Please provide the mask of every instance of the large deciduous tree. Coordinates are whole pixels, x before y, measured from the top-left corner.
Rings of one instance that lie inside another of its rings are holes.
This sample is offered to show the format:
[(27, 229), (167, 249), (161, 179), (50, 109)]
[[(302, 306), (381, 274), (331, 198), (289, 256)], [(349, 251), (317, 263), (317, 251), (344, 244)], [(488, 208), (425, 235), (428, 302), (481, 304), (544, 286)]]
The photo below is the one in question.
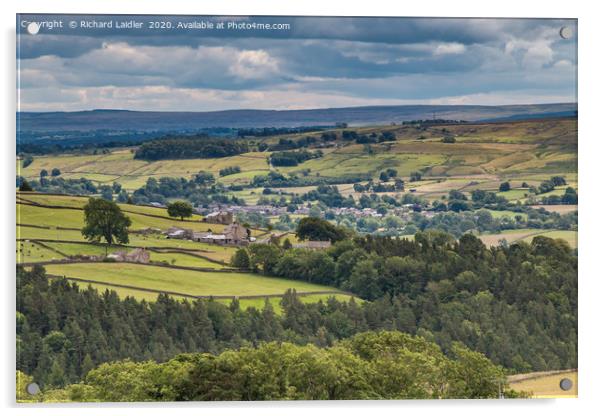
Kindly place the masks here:
[(104, 199), (90, 198), (88, 202), (84, 207), (84, 226), (82, 229), (82, 235), (87, 239), (91, 241), (99, 241), (104, 238), (109, 245), (113, 244), (115, 241), (122, 244), (129, 243), (128, 228), (131, 224), (131, 219), (124, 214), (116, 203)]
[(167, 211), (170, 217), (175, 217), (173, 218), (179, 217), (182, 222), (184, 218), (192, 217), (193, 212), (193, 208), (191, 204), (185, 201), (177, 201), (170, 203), (167, 207)]
[(333, 243), (343, 240), (347, 237), (347, 232), (342, 228), (338, 227), (323, 219), (311, 217), (306, 217), (301, 219), (296, 230), (297, 237), (301, 240), (330, 241)]

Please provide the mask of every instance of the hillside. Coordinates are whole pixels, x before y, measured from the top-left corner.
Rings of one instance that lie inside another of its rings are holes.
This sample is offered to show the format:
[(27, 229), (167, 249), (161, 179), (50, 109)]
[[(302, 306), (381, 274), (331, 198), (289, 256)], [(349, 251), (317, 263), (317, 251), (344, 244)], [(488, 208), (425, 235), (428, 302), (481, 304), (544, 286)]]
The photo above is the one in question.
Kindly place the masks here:
[(514, 119), (535, 114), (539, 117), (544, 117), (549, 113), (554, 117), (576, 112), (576, 104), (572, 103), (553, 104), (492, 106), (464, 105), (414, 105), (357, 107), (298, 110), (233, 110), (206, 112), (165, 112), (110, 110), (98, 110), (71, 112), (25, 112), (17, 113), (17, 121), (20, 131), (43, 131), (135, 130), (149, 131), (156, 130), (179, 130), (215, 127), (283, 127), (325, 125), (333, 125), (338, 122), (343, 122), (353, 126), (398, 123), (409, 120), (432, 119), (434, 114), (439, 118), (472, 121), (510, 117)]

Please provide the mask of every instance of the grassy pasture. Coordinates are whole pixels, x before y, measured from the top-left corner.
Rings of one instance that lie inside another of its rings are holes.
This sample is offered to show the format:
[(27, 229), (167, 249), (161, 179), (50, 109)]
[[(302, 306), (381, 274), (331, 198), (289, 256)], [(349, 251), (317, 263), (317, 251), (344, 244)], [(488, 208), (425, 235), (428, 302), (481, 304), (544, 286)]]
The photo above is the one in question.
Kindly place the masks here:
[(479, 235), (479, 238), (487, 245), (498, 245), (500, 240), (504, 239), (509, 243), (520, 241), (524, 241), (529, 243), (537, 236), (542, 236), (555, 239), (563, 239), (573, 248), (577, 248), (577, 238), (578, 234), (576, 231), (560, 230), (525, 229), (519, 229), (515, 230), (505, 230), (501, 233), (497, 234), (487, 234)]
[[(55, 209), (24, 204), (17, 205), (17, 221), (22, 224), (82, 229), (84, 223), (84, 214), (82, 210), (78, 209)], [(148, 228), (157, 228), (165, 230), (173, 226), (192, 229), (196, 231), (206, 231), (210, 229), (217, 232), (223, 230), (223, 225), (189, 221), (182, 222), (176, 219), (170, 219), (166, 217), (158, 218), (127, 211), (126, 214), (132, 221), (131, 230), (138, 230)]]
[[(90, 286), (102, 293), (106, 290), (115, 291), (120, 298), (132, 297), (138, 300), (144, 300), (148, 302), (156, 301), (158, 295), (154, 293), (139, 290), (123, 288), (100, 284), (89, 284), (78, 281), (79, 288), (86, 288)], [(268, 298), (246, 299), (239, 299), (239, 304), (242, 310), (252, 307), (262, 310), (267, 300), (272, 306), (276, 314), (280, 315), (282, 312), (282, 308), (280, 304), (282, 297), (272, 297)], [(299, 299), (305, 303), (316, 303), (320, 301), (325, 302), (332, 297), (339, 301), (344, 302), (351, 300), (351, 296), (343, 294), (325, 294), (323, 295), (299, 295)], [(232, 299), (216, 299), (214, 301), (227, 305), (231, 305)], [(191, 301), (193, 299), (182, 297), (169, 295), (174, 299)], [(355, 298), (356, 303), (363, 300)]]
[(527, 215), (523, 213), (519, 213), (511, 211), (504, 211), (488, 210), (492, 215), (494, 219), (495, 218), (509, 217), (509, 218), (513, 219), (517, 216), (519, 216), (523, 219), (527, 219)]
[[(510, 388), (518, 391), (531, 392), (533, 398), (576, 398), (578, 394), (578, 371), (564, 371), (562, 372), (546, 372), (516, 375), (508, 377)], [(572, 381), (573, 385), (570, 390), (565, 391), (560, 388), (560, 381), (566, 377)]]
[(234, 273), (204, 272), (164, 268), (156, 266), (126, 263), (103, 263), (101, 267), (96, 263), (76, 263), (74, 264), (54, 264), (46, 266), (48, 273), (62, 276), (83, 278), (109, 284), (113, 283), (122, 284), (162, 291), (171, 291), (199, 296), (222, 295), (234, 296), (255, 295), (275, 295), (284, 293), (288, 288), (294, 288), (298, 291), (337, 291), (330, 287), (309, 283), (269, 277), (248, 273)]
[[(30, 193), (18, 192), (17, 197), (26, 201), (30, 201), (38, 204), (50, 206), (57, 206), (75, 208), (82, 208), (87, 204), (89, 197), (82, 196), (62, 195), (53, 195), (34, 193)], [(168, 216), (166, 209), (149, 206), (122, 204), (118, 204), (123, 211), (129, 213), (157, 216), (162, 217), (171, 221), (177, 221), (177, 219)], [(194, 215), (186, 220), (192, 221), (201, 221), (203, 217), (197, 214), (192, 214)]]
[(63, 256), (51, 250), (33, 242), (21, 241), (17, 241), (16, 246), (16, 259), (17, 263), (30, 262), (36, 262), (56, 260), (63, 258)]
[(498, 245), (500, 240), (505, 239), (508, 243), (512, 243), (525, 238), (531, 235), (535, 235), (541, 233), (542, 230), (536, 229), (519, 229), (515, 230), (505, 230), (498, 234), (483, 234), (478, 237), (488, 246), (492, 246)]
[(166, 176), (190, 178), (200, 170), (209, 171), (219, 178), (219, 170), (232, 166), (239, 166), (242, 171), (238, 176), (224, 177), (224, 182), (246, 182), (256, 174), (270, 170), (267, 161), (270, 152), (252, 152), (241, 155), (221, 158), (174, 160), (166, 160), (150, 162), (134, 159), (133, 153), (128, 149), (121, 149), (105, 155), (74, 155), (70, 154), (43, 156), (36, 157), (31, 165), (26, 168), (22, 168), (19, 162), (17, 169), (18, 173), (28, 179), (37, 179), (41, 170), (45, 169), (49, 171), (53, 168), (59, 168), (64, 178), (79, 178), (84, 177), (99, 183), (110, 183), (116, 181), (122, 184), (124, 188), (131, 190), (138, 188), (144, 184), (148, 178)]
[(556, 212), (562, 215), (575, 211), (578, 209), (577, 205), (536, 205), (530, 207), (537, 209), (542, 208), (550, 212)]
[[(172, 252), (156, 252), (152, 251), (150, 253), (150, 260), (156, 262), (166, 262), (177, 266), (192, 267), (222, 269), (224, 266), (185, 252), (174, 253)], [(92, 244), (78, 243), (67, 243), (47, 242), (46, 245), (55, 249), (64, 254), (69, 256), (82, 255), (92, 255), (101, 256), (105, 254), (105, 246)], [(130, 249), (114, 246), (108, 248), (108, 253), (113, 253), (119, 251), (130, 251)], [(207, 257), (211, 257), (211, 253), (207, 253)], [(35, 260), (27, 260), (30, 261), (37, 261)]]
[[(561, 239), (567, 241), (572, 248), (577, 248), (578, 244), (578, 234), (576, 231), (562, 230), (554, 230), (550, 231), (546, 231), (541, 233), (536, 236), (542, 236), (554, 239)], [(536, 235), (531, 235), (524, 238), (523, 240), (530, 243)]]
[[(228, 262), (237, 248), (231, 247), (213, 245), (184, 240), (175, 240), (167, 239), (163, 236), (143, 236), (134, 234), (130, 234), (130, 239), (129, 246), (136, 247), (156, 247), (163, 248), (167, 250), (178, 249), (194, 250), (199, 254), (220, 262)], [(32, 227), (22, 226), (17, 228), (17, 239), (23, 239), (34, 240), (38, 239), (45, 240), (62, 240), (71, 242), (86, 242), (80, 231), (74, 230), (43, 229)], [(116, 247), (115, 250), (121, 250), (124, 248)]]
[(524, 199), (532, 195), (529, 189), (523, 188), (519, 188), (521, 189), (512, 189), (508, 191), (504, 192), (497, 192), (496, 194), (499, 196), (503, 197), (509, 201), (515, 201)]

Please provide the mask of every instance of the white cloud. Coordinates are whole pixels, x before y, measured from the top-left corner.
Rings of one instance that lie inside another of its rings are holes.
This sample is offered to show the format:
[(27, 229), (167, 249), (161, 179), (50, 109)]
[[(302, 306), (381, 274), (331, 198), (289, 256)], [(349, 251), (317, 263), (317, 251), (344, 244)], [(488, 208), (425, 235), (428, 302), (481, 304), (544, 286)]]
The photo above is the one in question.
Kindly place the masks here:
[(260, 79), (280, 73), (279, 72), (279, 68), (278, 61), (263, 50), (245, 50), (237, 53), (236, 61), (232, 65), (229, 70), (232, 75), (241, 77), (245, 79)]
[(465, 52), (467, 48), (462, 43), (442, 43), (437, 45), (433, 51), (433, 55), (437, 56), (442, 55), (457, 54), (461, 54)]

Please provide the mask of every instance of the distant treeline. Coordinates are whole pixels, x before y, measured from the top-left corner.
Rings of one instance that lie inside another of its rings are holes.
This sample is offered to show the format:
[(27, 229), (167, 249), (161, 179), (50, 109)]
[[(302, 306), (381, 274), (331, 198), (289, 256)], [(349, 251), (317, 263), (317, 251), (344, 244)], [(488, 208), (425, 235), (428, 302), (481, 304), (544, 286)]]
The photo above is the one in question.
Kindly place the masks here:
[(270, 159), (270, 163), (274, 166), (281, 166), (285, 167), (296, 166), (308, 160), (313, 159), (319, 158), (323, 156), (323, 152), (320, 150), (313, 152), (303, 150), (301, 151), (289, 151), (275, 152), (271, 154)]
[(335, 126), (301, 126), (299, 127), (274, 127), (252, 128), (239, 128), (237, 131), (238, 137), (245, 137), (249, 136), (258, 137), (264, 137), (287, 134), (295, 134), (316, 131), (333, 128)]
[(211, 138), (202, 134), (193, 136), (167, 136), (163, 138), (144, 143), (136, 150), (135, 159), (152, 160), (177, 159), (216, 158), (238, 155), (249, 151), (248, 144), (243, 141), (229, 139)]
[(131, 196), (120, 194), (118, 198), (118, 202), (125, 202), (129, 199), (135, 204), (143, 204), (156, 203), (167, 204), (168, 200), (174, 198), (187, 200), (196, 206), (206, 206), (210, 203), (240, 205), (245, 205), (245, 200), (232, 195), (227, 195), (226, 190), (221, 184), (217, 184), (213, 175), (209, 172), (199, 171), (192, 179), (168, 177), (162, 177), (158, 179), (152, 177), (147, 179), (147, 183), (133, 192)]
[(307, 186), (355, 183), (369, 180), (371, 176), (369, 173), (363, 174), (350, 175), (335, 177), (309, 176), (305, 175), (305, 173), (309, 174), (309, 171), (302, 172), (301, 176), (294, 174), (286, 176), (280, 173), (271, 170), (267, 175), (258, 175), (254, 176), (251, 182), (251, 187), (292, 187)]
[(138, 146), (145, 142), (169, 135), (180, 135), (198, 134), (222, 137), (235, 135), (235, 130), (228, 128), (206, 128), (206, 129), (167, 131), (110, 130), (76, 131), (25, 132), (18, 132), (17, 145), (17, 154), (50, 154), (68, 151), (73, 152), (90, 153), (95, 149), (104, 149), (128, 146)]
[(461, 124), (468, 123), (468, 122), (464, 120), (442, 119), (425, 119), (423, 120), (412, 120), (404, 121), (403, 120), (402, 125), (427, 125), (448, 124)]

